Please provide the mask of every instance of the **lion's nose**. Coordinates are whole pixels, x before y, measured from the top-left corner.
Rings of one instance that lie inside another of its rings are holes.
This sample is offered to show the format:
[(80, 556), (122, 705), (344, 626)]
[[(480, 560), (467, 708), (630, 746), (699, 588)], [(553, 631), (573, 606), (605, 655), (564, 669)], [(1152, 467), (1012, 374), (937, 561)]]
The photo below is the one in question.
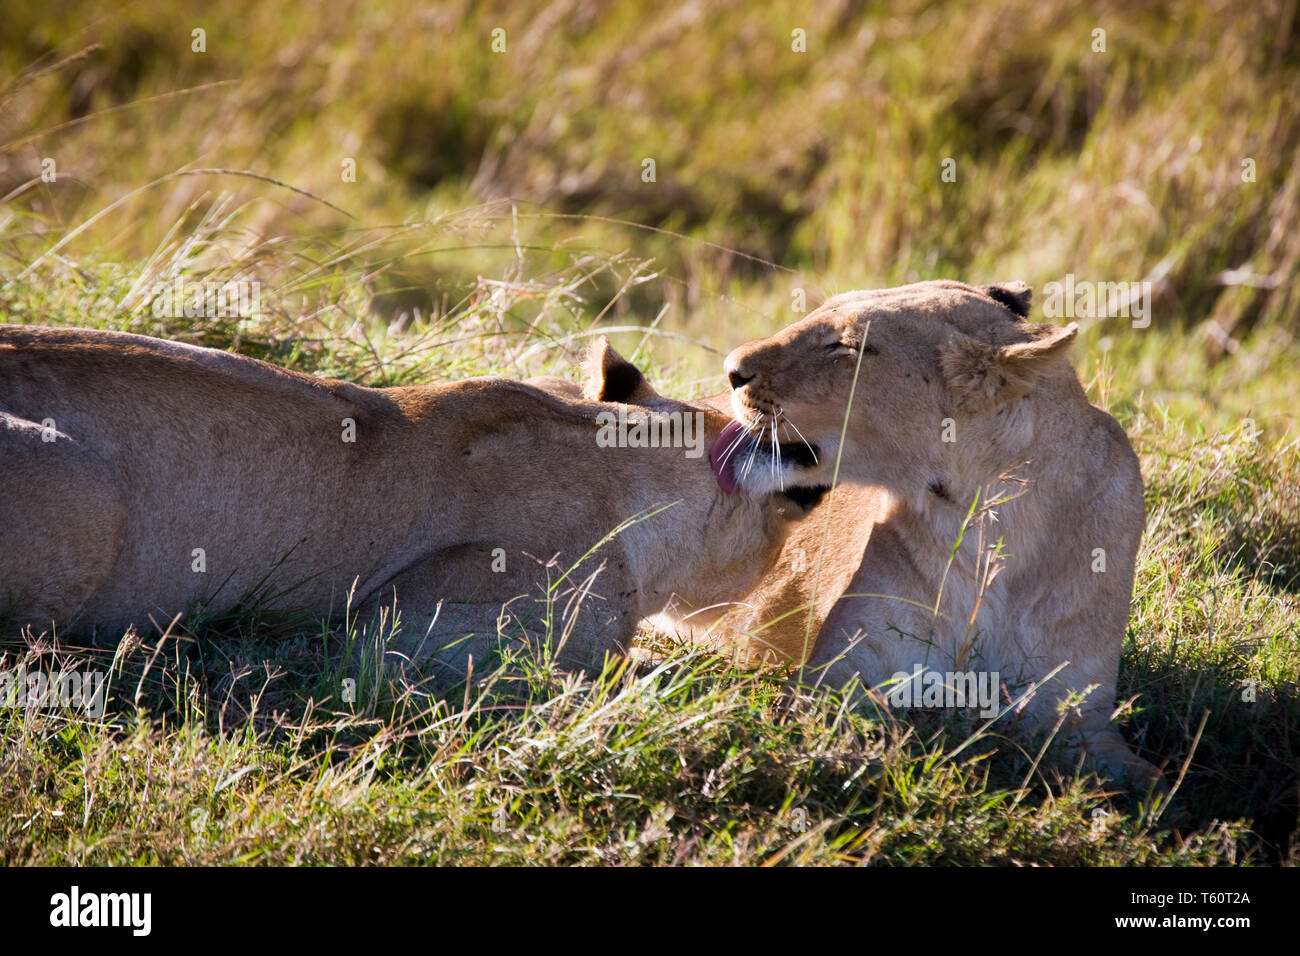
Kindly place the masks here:
[(743, 357), (742, 350), (738, 349), (729, 354), (724, 361), (724, 370), (732, 389), (738, 389), (755, 379), (755, 375), (746, 373), (743, 367)]

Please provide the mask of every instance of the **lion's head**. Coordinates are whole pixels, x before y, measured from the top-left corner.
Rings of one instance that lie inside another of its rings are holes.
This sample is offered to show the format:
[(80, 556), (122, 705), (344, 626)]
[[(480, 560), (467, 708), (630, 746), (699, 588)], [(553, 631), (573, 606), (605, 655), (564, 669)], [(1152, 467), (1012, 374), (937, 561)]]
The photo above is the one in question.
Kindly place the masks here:
[(1035, 417), (1023, 405), (1042, 380), (1082, 394), (1064, 355), (1077, 330), (1026, 322), (1031, 291), (1021, 282), (977, 288), (953, 281), (931, 281), (890, 289), (837, 294), (800, 321), (770, 337), (740, 346), (725, 359), (735, 422), (714, 447), (719, 482), (752, 492), (783, 486), (830, 485), (835, 478), (890, 486), (907, 493), (927, 490), (942, 497), (965, 494), (964, 479), (996, 473), (1032, 442)]

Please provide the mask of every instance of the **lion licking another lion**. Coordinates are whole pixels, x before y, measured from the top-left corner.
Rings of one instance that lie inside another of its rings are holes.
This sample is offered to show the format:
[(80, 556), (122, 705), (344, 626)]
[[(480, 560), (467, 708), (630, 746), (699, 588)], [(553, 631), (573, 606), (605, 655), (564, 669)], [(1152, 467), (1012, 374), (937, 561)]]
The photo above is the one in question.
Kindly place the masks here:
[[(594, 349), (585, 387), (554, 378), (518, 382), (492, 377), (436, 386), (372, 389), (305, 376), (237, 355), (120, 333), (0, 325), (0, 619), (5, 631), (114, 632), (164, 626), (190, 609), (231, 610), (255, 591), (267, 603), (329, 617), (348, 603), (371, 609), (390, 599), (430, 634), (447, 606), (453, 631), (485, 627), (504, 601), (564, 585), (575, 613), (563, 632), (565, 657), (579, 666), (629, 651), (640, 620), (659, 613), (744, 657), (788, 662), (803, 683), (898, 696), (900, 674), (915, 682), (954, 672), (995, 673), (1004, 704), (1028, 732), (1056, 728), (1110, 772), (1145, 781), (1155, 770), (1131, 752), (1111, 718), (1144, 510), (1138, 462), (1119, 424), (1089, 403), (1065, 354), (1075, 331), (1030, 323), (1025, 287), (931, 282), (835, 296), (798, 323), (727, 356), (731, 395), (687, 403), (663, 397), (603, 340)], [(691, 415), (711, 453), (593, 440), (616, 406), (621, 421)], [(470, 650), (436, 659), (459, 668)]]

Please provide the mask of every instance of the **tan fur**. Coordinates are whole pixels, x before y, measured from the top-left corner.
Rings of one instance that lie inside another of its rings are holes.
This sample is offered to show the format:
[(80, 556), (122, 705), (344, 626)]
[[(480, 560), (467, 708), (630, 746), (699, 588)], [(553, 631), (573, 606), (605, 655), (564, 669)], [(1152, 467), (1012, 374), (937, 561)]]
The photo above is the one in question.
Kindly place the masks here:
[[(432, 617), (442, 600), (491, 608), (520, 595), (531, 601), (623, 520), (669, 505), (606, 543), (559, 592), (569, 595), (598, 569), (587, 600), (596, 618), (567, 648), (571, 657), (591, 661), (629, 648), (637, 622), (675, 600), (698, 607), (749, 591), (777, 551), (788, 520), (780, 499), (722, 494), (706, 458), (687, 458), (681, 448), (604, 448), (597, 445), (597, 415), (618, 406), (581, 398), (575, 385), (554, 378), (525, 383), (490, 377), (434, 386), (373, 389), (312, 377), (232, 354), (114, 332), (0, 326), (0, 624), (10, 636), (21, 627), (115, 634), (164, 625), (196, 603), (221, 613), (262, 587), (265, 606), (338, 614), (355, 582), (354, 606), (396, 600), (407, 620)], [(711, 407), (662, 399), (646, 386), (637, 396), (654, 411), (703, 412), (707, 442), (714, 440), (728, 419)], [(618, 372), (624, 381), (640, 376), (602, 340), (595, 345), (596, 367)], [(206, 572), (194, 571), (194, 549), (204, 549)], [(504, 552), (506, 573), (492, 572), (497, 548)], [(355, 422), (355, 442), (343, 441), (347, 421)]]
[[(1075, 331), (1026, 322), (1001, 302), (1028, 309), (1028, 291), (1023, 285), (980, 290), (957, 282), (928, 282), (892, 289), (836, 295), (799, 323), (731, 352), (725, 367), (739, 386), (731, 393), (732, 412), (742, 421), (768, 429), (777, 410), (820, 450), (820, 462), (808, 468), (786, 464), (775, 473), (784, 484), (831, 483), (838, 454), (840, 486), (789, 537), (773, 572), (748, 601), (753, 609), (743, 623), (750, 631), (816, 596), (814, 608), (757, 633), (750, 650), (805, 664), (810, 679), (841, 687), (855, 676), (876, 687), (916, 664), (935, 671), (990, 670), (1014, 690), (1069, 662), (1027, 705), (1027, 729), (1052, 728), (1065, 692), (1093, 689), (1063, 727), (1069, 740), (1082, 745), (1105, 766), (1146, 779), (1154, 769), (1134, 755), (1110, 720), (1144, 514), (1141, 473), (1128, 439), (1113, 418), (1089, 404), (1065, 353)], [(949, 568), (950, 556), (977, 492), (982, 503), (1009, 497), (967, 530)], [(983, 587), (988, 549), (1002, 539), (1005, 559), (990, 583)], [(773, 484), (772, 470), (756, 467), (741, 484), (753, 492)], [(843, 449), (839, 441), (851, 390), (854, 396)], [(807, 571), (795, 572), (793, 556), (802, 552)], [(1094, 571), (1098, 548), (1104, 551), (1105, 571)], [(955, 442), (943, 442), (946, 424), (955, 428)]]

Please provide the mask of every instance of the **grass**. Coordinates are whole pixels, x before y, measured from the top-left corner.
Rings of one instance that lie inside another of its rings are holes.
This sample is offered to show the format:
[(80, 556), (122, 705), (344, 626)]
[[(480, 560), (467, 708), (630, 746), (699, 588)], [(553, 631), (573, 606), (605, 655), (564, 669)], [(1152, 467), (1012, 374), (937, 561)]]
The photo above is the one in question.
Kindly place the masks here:
[[(274, 5), (143, 2), (102, 14), (87, 4), (12, 9), (0, 49), (0, 321), (116, 328), (196, 342), (367, 385), (420, 384), (485, 373), (570, 375), (593, 327), (635, 327), (614, 337), (664, 393), (691, 397), (721, 391), (720, 353), (796, 319), (792, 297), (940, 276), (972, 280), (1154, 280), (1152, 327), (1108, 319), (1085, 326), (1074, 355), (1090, 396), (1125, 425), (1143, 462), (1148, 512), (1120, 681), (1126, 736), (1176, 784), (1169, 801), (1109, 787), (1049, 754), (1046, 760), (943, 714), (910, 723), (844, 708), (832, 695), (790, 695), (778, 671), (740, 672), (705, 651), (658, 639), (656, 663), (580, 679), (557, 669), (542, 649), (484, 662), (466, 686), (433, 688), (412, 678), (368, 630), (270, 615), (259, 609), (98, 648), (4, 643), (0, 670), (69, 658), (112, 673), (112, 701), (103, 721), (57, 711), (0, 709), (0, 861), (8, 864), (253, 863), (1272, 865), (1300, 860), (1300, 443), (1297, 314), (1300, 120), (1292, 104), (1300, 53), (1293, 5), (1009, 3), (998, 9), (896, 2), (863, 13), (852, 6), (709, 3), (668, 8), (648, 23), (633, 4), (440, 4), (412, 16), (395, 4), (339, 5), (329, 19)], [(154, 293), (174, 281), (259, 282), (263, 309), (255, 317), (155, 316)], [(807, 29), (809, 54), (787, 52), (794, 27)], [(487, 49), (496, 25), (507, 29), (507, 54)], [(938, 178), (944, 158), (956, 158), (957, 182)], [(191, 52), (193, 28), (206, 29), (206, 53)], [(657, 182), (641, 181), (643, 158), (656, 159)], [(1095, 28), (1107, 30), (1107, 53), (1090, 50)], [(343, 159), (356, 159), (356, 182), (340, 177)], [(58, 180), (42, 181), (42, 160), (55, 160)]]

